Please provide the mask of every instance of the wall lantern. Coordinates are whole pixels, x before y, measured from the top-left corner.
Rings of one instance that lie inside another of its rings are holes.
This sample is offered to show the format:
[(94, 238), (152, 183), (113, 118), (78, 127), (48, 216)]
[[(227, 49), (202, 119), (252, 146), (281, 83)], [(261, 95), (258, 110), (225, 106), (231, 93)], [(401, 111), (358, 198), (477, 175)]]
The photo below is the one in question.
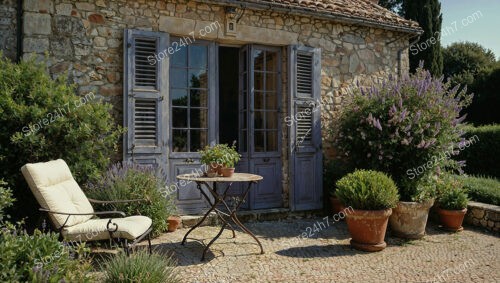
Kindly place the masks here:
[(226, 21), (225, 30), (225, 35), (228, 36), (236, 36), (237, 34), (237, 25), (242, 16), (243, 16), (245, 9), (244, 7), (239, 8), (234, 6), (228, 6), (226, 7), (225, 8)]

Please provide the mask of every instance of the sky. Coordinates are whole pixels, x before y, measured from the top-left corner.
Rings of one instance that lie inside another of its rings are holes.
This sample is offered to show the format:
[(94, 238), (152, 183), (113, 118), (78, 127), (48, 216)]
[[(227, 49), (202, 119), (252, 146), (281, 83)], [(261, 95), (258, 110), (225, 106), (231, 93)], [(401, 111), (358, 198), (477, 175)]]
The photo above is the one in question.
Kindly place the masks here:
[(441, 0), (441, 11), (443, 15), (442, 30), (442, 34), (441, 41), (443, 46), (447, 46), (451, 43), (461, 41), (467, 41), (476, 42), (480, 44), (484, 47), (493, 51), (497, 59), (500, 59), (500, 0)]

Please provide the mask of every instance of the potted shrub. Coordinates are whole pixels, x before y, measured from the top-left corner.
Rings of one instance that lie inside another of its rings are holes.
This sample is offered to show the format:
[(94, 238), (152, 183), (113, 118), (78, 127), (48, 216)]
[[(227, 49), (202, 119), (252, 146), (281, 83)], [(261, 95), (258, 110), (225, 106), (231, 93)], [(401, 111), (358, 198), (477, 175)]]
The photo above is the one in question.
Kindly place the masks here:
[(241, 156), (238, 152), (237, 153), (236, 147), (234, 142), (233, 144), (230, 148), (228, 145), (223, 144), (221, 149), (223, 155), (221, 161), (222, 165), (221, 172), (224, 178), (225, 177), (230, 177), (234, 174), (235, 170), (235, 164), (240, 160)]
[(352, 208), (352, 211), (346, 215), (346, 220), (350, 234), (352, 238), (350, 242), (353, 247), (360, 250), (373, 252), (382, 250), (387, 246), (384, 240), (389, 217), (399, 198), (397, 188), (393, 180), (385, 174), (381, 172), (366, 170), (358, 170), (340, 179), (337, 183), (337, 189), (336, 194), (344, 205)]
[(438, 182), (439, 195), (437, 201), (438, 206), (437, 211), (443, 229), (450, 231), (462, 231), (463, 229), (462, 225), (464, 217), (467, 211), (468, 197), (466, 192), (460, 182), (451, 178), (446, 178)]
[(345, 157), (356, 168), (363, 168), (384, 172), (391, 176), (397, 184), (401, 200), (391, 216), (390, 225), (396, 235), (407, 238), (419, 238), (424, 235), (429, 209), (433, 205), (434, 187), (429, 180), (434, 175), (447, 169), (460, 169), (462, 164), (452, 159), (464, 142), (461, 122), (466, 118), (459, 113), (471, 102), (472, 97), (458, 87), (451, 87), (449, 82), (444, 83), (442, 79), (432, 78), (431, 73), (419, 67), (415, 74), (402, 76), (401, 78), (389, 77), (366, 87), (360, 86), (344, 98), (339, 114), (334, 122), (333, 134), (334, 146), (340, 156)]
[(402, 200), (398, 202), (396, 207), (393, 209), (393, 213), (390, 218), (390, 227), (393, 234), (398, 237), (408, 239), (419, 239), (425, 236), (426, 226), (430, 209), (434, 205), (435, 187), (430, 177), (428, 180), (421, 180), (421, 183), (416, 187), (410, 186), (406, 189), (400, 189), (401, 196)]

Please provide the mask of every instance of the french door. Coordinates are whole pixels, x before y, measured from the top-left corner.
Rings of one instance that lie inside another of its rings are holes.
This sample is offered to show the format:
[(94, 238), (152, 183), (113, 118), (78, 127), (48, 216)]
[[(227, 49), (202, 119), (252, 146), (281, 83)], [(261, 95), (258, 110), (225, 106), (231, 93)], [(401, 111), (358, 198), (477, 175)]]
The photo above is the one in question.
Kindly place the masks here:
[[(179, 211), (188, 214), (197, 214), (202, 212), (208, 205), (194, 182), (186, 184), (177, 181), (175, 176), (188, 173), (201, 173), (203, 169), (198, 151), (207, 145), (216, 143), (217, 139), (216, 129), (217, 117), (215, 109), (216, 105), (215, 80), (215, 44), (211, 42), (205, 42), (200, 40), (180, 49), (171, 56), (170, 65), (170, 96), (169, 107), (170, 111), (169, 124), (169, 154), (168, 158), (169, 168), (169, 185), (176, 188), (176, 200)], [(171, 41), (175, 42), (180, 39), (173, 38)]]
[(249, 172), (263, 176), (264, 180), (255, 185), (249, 195), (248, 209), (260, 209), (282, 207), (283, 203), (282, 192), (282, 177), (280, 109), (281, 99), (281, 48), (252, 45), (247, 45), (240, 50), (239, 91), (239, 150), (242, 155), (242, 159), (237, 167), (239, 171)]

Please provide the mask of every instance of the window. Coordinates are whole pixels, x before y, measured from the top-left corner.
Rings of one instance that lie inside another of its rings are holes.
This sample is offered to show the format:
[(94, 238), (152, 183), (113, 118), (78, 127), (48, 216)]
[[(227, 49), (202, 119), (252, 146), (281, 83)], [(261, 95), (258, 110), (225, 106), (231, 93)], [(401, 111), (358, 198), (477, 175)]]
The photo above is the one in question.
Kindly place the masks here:
[[(191, 43), (189, 45), (177, 48), (171, 57), (170, 70), (170, 85), (172, 133), (172, 152), (195, 152), (208, 144), (208, 95), (209, 91), (208, 84), (208, 45), (201, 43)], [(171, 41), (178, 42), (178, 38)]]

